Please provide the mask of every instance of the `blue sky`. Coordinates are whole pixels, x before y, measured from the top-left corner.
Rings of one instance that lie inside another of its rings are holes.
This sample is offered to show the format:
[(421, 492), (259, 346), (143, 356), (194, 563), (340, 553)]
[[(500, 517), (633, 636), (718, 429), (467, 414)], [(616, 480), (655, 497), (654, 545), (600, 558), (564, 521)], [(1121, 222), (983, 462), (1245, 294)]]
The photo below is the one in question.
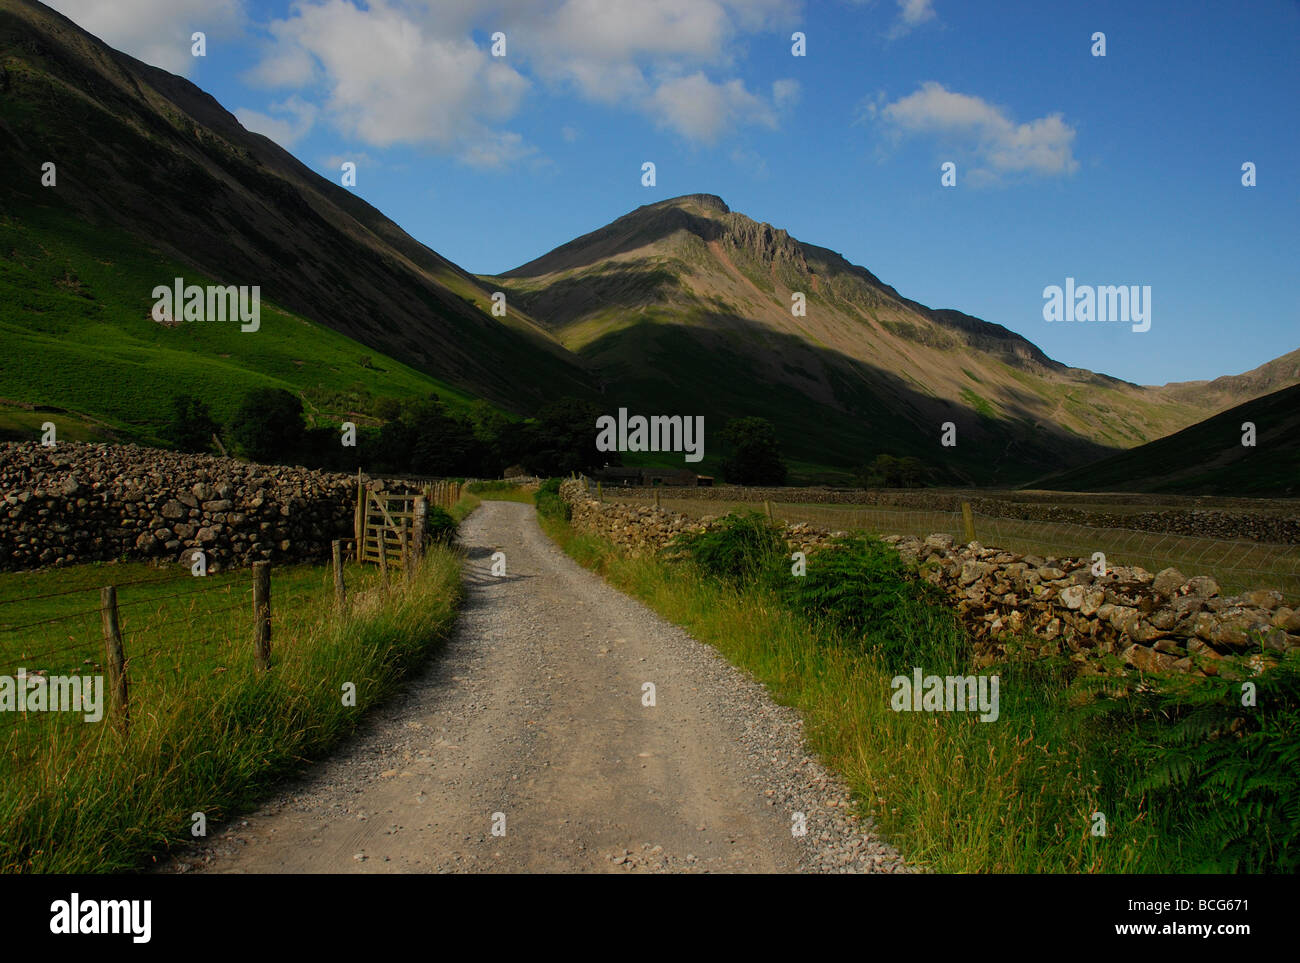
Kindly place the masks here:
[[(1062, 3), (935, 0), (436, 0), (307, 0), (263, 3), (250, 0), (57, 0), (51, 5), (118, 48), (187, 77), (322, 174), (337, 180), (343, 159), (358, 163), (356, 191), (420, 240), (474, 273), (502, 272), (646, 203), (686, 193), (716, 193), (738, 211), (843, 254), (917, 302), (961, 310), (1018, 331), (1060, 361), (1149, 385), (1242, 372), (1299, 346), (1300, 153), (1300, 5), (1293, 0)], [(1153, 324), (1141, 334), (1124, 325), (1044, 322), (1043, 289), (1069, 276), (1081, 285), (1150, 285)], [(957, 187), (940, 186), (940, 165), (957, 164)], [(206, 32), (206, 57), (191, 56), (190, 34)], [(642, 162), (656, 163), (657, 186), (641, 186)], [(491, 56), (491, 33), (505, 32), (506, 56)], [(791, 55), (793, 32), (806, 35), (806, 57)], [(1241, 185), (1245, 162), (1256, 164), (1256, 187)], [(1105, 32), (1106, 56), (1091, 55), (1097, 31)]]

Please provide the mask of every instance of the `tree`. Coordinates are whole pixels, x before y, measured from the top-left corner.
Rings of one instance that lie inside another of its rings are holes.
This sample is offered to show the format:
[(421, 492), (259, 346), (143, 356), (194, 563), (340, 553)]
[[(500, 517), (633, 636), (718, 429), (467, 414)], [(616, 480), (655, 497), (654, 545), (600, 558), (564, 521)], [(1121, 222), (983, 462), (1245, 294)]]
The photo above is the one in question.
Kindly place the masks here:
[(254, 461), (273, 462), (291, 461), (304, 445), (305, 431), (302, 402), (296, 395), (280, 388), (257, 388), (249, 392), (228, 426), (229, 437), (243, 454)]
[(189, 394), (182, 394), (172, 397), (170, 418), (160, 432), (161, 437), (178, 450), (193, 453), (206, 452), (211, 446), (213, 436), (220, 428), (213, 418), (207, 405), (201, 400)]
[(722, 472), (728, 482), (745, 485), (784, 485), (789, 472), (781, 456), (780, 446), (774, 427), (765, 419), (757, 416), (729, 420), (720, 437), (729, 452), (722, 460)]
[(546, 476), (562, 476), (574, 471), (586, 471), (607, 463), (615, 465), (622, 463), (618, 452), (600, 452), (594, 447), (597, 434), (596, 423), (602, 412), (599, 406), (584, 400), (568, 397), (550, 403), (539, 411), (533, 423), (529, 426), (530, 450), (524, 461), (536, 474)]
[(415, 399), (404, 402), (397, 417), (388, 421), (380, 431), (378, 448), (380, 461), (393, 470), (408, 471), (417, 474), (449, 476), (480, 474), (488, 447), (476, 437), (471, 423), (450, 413), (435, 395), (424, 399)]
[(911, 456), (897, 457), (887, 454), (879, 454), (870, 464), (859, 467), (855, 472), (859, 484), (865, 488), (883, 487), (888, 488), (907, 488), (924, 487), (927, 472), (924, 463), (919, 459)]

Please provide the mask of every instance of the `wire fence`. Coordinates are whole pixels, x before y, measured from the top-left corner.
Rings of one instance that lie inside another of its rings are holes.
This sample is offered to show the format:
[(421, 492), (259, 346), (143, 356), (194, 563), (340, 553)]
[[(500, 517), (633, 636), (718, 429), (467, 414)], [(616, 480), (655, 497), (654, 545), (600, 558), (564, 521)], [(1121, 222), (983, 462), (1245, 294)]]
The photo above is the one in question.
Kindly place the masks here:
[[(236, 669), (264, 671), (270, 668), (272, 639), (292, 640), (297, 630), (340, 610), (349, 597), (345, 541), (336, 541), (333, 568), (296, 566), (276, 576), (277, 591), (273, 592), (270, 562), (255, 562), (250, 572), (194, 577), (186, 567), (183, 574), (133, 579), (102, 586), (81, 586), (0, 600), (0, 750), (18, 753), (17, 737), (30, 752), (30, 737), (52, 733), (51, 720), (85, 720), (85, 712), (98, 712), (112, 727), (126, 734), (133, 710), (149, 711), (148, 700), (169, 695), (161, 686), (183, 676), (186, 685)], [(387, 573), (374, 569), (363, 584), (388, 585)], [(38, 619), (28, 616), (65, 606), (71, 609)], [(92, 706), (94, 686), (99, 686), (98, 706)], [(353, 567), (354, 579), (367, 569)]]

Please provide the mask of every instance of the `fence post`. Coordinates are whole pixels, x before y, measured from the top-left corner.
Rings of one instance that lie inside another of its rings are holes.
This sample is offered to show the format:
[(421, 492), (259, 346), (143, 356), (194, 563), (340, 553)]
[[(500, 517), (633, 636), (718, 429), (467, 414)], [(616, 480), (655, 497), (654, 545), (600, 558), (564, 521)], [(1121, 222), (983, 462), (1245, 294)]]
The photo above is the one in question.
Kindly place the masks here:
[(770, 523), (771, 522), (775, 522), (772, 505), (770, 501), (765, 499), (764, 502), (764, 508)]
[(386, 538), (386, 530), (383, 526), (379, 526), (377, 535), (379, 548), (378, 557), (382, 582), (385, 589), (388, 587), (389, 580), (388, 565), (388, 556)]
[(603, 495), (603, 489), (601, 481), (597, 481), (597, 492), (599, 502), (604, 502)]
[(657, 488), (654, 491), (654, 504), (656, 508), (660, 507), (660, 494)]
[(403, 525), (398, 531), (401, 567), (403, 571), (403, 580), (408, 586), (412, 580), (411, 554), (405, 519)]
[(416, 497), (414, 504), (413, 546), (416, 560), (422, 560), (424, 555), (428, 505), (425, 496), (421, 495)]
[(969, 502), (962, 502), (962, 512), (965, 534), (967, 543), (968, 543), (976, 540), (972, 510)]
[(337, 602), (341, 606), (346, 603), (346, 590), (343, 564), (344, 560), (342, 540), (334, 540), (332, 544), (333, 556), (334, 582)]
[(111, 704), (111, 711), (124, 734), (129, 731), (129, 715), (128, 686), (123, 645), (118, 618), (116, 590), (114, 586), (101, 587), (101, 617), (107, 657), (108, 685)]
[(255, 662), (258, 669), (264, 671), (268, 670), (270, 665), (271, 615), (271, 596), (270, 561), (258, 561), (253, 563), (254, 638)]
[(363, 558), (365, 529), (365, 509), (360, 467), (358, 469), (357, 484), (358, 488), (357, 503), (354, 515), (354, 532), (356, 548), (356, 560), (359, 564)]

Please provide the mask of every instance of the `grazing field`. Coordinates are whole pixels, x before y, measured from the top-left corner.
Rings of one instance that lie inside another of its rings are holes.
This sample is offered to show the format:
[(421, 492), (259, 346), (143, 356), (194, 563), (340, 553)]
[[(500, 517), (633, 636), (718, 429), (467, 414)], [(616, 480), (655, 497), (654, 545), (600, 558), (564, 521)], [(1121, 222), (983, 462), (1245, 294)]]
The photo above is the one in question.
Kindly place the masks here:
[[(1275, 587), (1289, 598), (1300, 598), (1300, 546), (1193, 536), (974, 514), (976, 541), (1010, 551), (1043, 555), (1091, 557), (1094, 552), (1105, 552), (1108, 565), (1137, 565), (1155, 572), (1172, 565), (1188, 576), (1209, 575), (1219, 581), (1225, 593)], [(963, 542), (966, 538), (962, 513), (847, 504), (819, 504), (773, 501), (774, 518), (793, 523), (801, 522), (834, 530), (925, 536), (932, 533), (946, 533)], [(660, 500), (664, 508), (694, 517), (762, 508), (753, 502), (671, 497)], [(1112, 514), (1126, 507), (1134, 511), (1153, 511), (1152, 504), (1123, 506), (1107, 501), (1094, 503)], [(606, 498), (646, 504), (651, 496), (610, 491)], [(1069, 507), (1082, 507), (1083, 503), (1071, 503)], [(1275, 505), (1273, 511), (1286, 511)]]
[(271, 781), (314, 758), (354, 727), (366, 709), (389, 693), (406, 671), (446, 638), (460, 598), (459, 555), (451, 549), (432, 548), (409, 586), (397, 579), (385, 590), (375, 570), (347, 566), (348, 600), (343, 607), (335, 601), (332, 568), (301, 565), (271, 571), (271, 670), (255, 668), (251, 576), (247, 570), (197, 578), (181, 567), (162, 570), (139, 564), (98, 564), (0, 576), (0, 675), (103, 675), (106, 660), (99, 610), (100, 586), (116, 585), (129, 697), (129, 725), (110, 712), (106, 678), (103, 719), (89, 723), (77, 712), (2, 712), (0, 722), (0, 872), (108, 872), (135, 869), (177, 840), (189, 837), (195, 812), (216, 824), (255, 801)]

